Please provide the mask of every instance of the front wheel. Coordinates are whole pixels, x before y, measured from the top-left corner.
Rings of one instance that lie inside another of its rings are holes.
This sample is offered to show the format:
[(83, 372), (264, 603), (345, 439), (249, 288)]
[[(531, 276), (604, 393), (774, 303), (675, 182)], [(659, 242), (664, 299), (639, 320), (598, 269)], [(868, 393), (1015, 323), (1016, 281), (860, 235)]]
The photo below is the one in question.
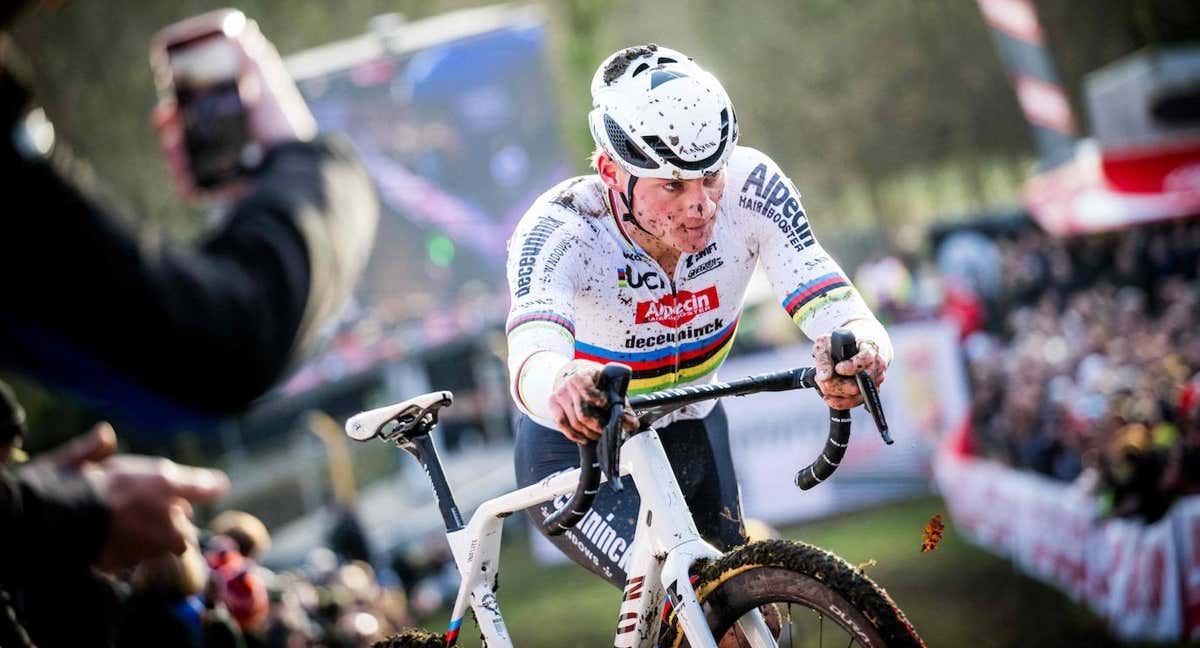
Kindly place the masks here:
[[(743, 641), (736, 631), (726, 636), (741, 617), (756, 609), (762, 610), (774, 632), (773, 616), (778, 618), (779, 645), (830, 646), (858, 645), (870, 648), (924, 647), (922, 640), (888, 595), (862, 572), (834, 554), (808, 544), (779, 540), (770, 540), (746, 545), (700, 567), (694, 586), (714, 637), (725, 638), (721, 645), (740, 645)], [(661, 646), (673, 648), (689, 645), (672, 613), (663, 621)]]

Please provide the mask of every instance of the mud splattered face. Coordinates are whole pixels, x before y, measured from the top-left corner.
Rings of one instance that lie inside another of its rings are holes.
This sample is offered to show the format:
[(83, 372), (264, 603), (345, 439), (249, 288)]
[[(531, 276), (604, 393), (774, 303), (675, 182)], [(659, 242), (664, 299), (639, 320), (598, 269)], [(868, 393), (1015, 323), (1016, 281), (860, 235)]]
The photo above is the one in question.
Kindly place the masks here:
[(643, 228), (668, 245), (685, 253), (697, 253), (708, 244), (712, 234), (719, 202), (725, 189), (726, 175), (723, 169), (717, 173), (704, 178), (684, 180), (645, 178), (638, 181), (634, 189), (634, 209), (636, 218)]

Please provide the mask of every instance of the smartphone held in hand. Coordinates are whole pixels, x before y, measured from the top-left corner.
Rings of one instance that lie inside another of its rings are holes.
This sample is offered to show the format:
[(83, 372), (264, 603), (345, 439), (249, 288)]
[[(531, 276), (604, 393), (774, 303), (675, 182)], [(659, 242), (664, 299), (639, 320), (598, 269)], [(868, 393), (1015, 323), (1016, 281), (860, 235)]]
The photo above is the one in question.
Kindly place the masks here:
[(243, 93), (242, 51), (234, 41), (247, 24), (243, 13), (233, 10), (221, 10), (176, 23), (158, 33), (151, 56), (159, 91), (163, 99), (174, 102), (182, 129), (184, 149), (194, 185), (201, 189), (213, 189), (239, 177), (257, 162), (262, 152), (251, 136), (248, 110)]

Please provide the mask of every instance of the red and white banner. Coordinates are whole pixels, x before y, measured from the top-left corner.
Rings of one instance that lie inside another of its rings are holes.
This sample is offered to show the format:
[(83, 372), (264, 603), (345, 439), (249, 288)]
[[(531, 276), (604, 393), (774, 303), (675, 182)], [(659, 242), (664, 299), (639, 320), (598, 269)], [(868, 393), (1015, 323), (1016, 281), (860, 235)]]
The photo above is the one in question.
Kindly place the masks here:
[(1125, 640), (1164, 641), (1200, 637), (1200, 495), (1179, 501), (1166, 517), (1148, 526), (1131, 520), (1098, 518), (1094, 499), (1067, 484), (989, 461), (942, 451), (935, 460), (935, 476), (955, 525), (965, 535), (996, 554), (1010, 557), (1023, 571), (1058, 588), (1108, 619), (1113, 634)]
[(1132, 522), (1108, 522), (1125, 526), (1123, 534), (1118, 535), (1117, 541), (1126, 544), (1117, 553), (1125, 558), (1110, 566), (1109, 579), (1111, 587), (1108, 610), (1111, 626), (1118, 636), (1129, 639), (1168, 640), (1181, 636), (1181, 594), (1179, 588), (1179, 564), (1176, 558), (1176, 545), (1172, 538), (1171, 518), (1167, 517), (1152, 525), (1142, 526)]
[(1172, 511), (1172, 518), (1174, 522), (1175, 536), (1178, 542), (1178, 557), (1182, 574), (1181, 585), (1183, 589), (1183, 636), (1192, 639), (1200, 639), (1200, 497), (1193, 497), (1176, 504)]
[(1101, 154), (1101, 164), (1105, 179), (1114, 190), (1133, 194), (1158, 194), (1170, 192), (1200, 191), (1200, 138), (1178, 141), (1154, 147), (1129, 148), (1117, 150), (1103, 150)]
[(1093, 144), (1080, 144), (1072, 160), (1028, 180), (1023, 188), (1024, 202), (1035, 220), (1049, 233), (1059, 236), (1098, 232), (1132, 227), (1145, 223), (1200, 214), (1200, 146), (1194, 144), (1165, 150), (1102, 154)]

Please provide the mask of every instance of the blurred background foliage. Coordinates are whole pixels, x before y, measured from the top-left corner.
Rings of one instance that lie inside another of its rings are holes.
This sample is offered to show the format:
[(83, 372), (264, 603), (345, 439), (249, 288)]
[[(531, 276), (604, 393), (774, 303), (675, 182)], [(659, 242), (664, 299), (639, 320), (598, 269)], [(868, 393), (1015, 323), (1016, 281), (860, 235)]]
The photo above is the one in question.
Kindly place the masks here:
[[(961, 214), (992, 204), (1011, 204), (1034, 158), (1027, 130), (976, 3), (966, 0), (824, 0), (735, 3), (719, 0), (640, 2), (632, 0), (565, 0), (542, 3), (552, 36), (551, 64), (557, 75), (564, 128), (581, 171), (590, 146), (584, 118), (590, 106), (588, 87), (593, 69), (608, 51), (648, 40), (681, 49), (715, 72), (727, 87), (740, 113), (744, 143), (766, 150), (787, 170), (805, 195), (809, 213), (828, 242), (855, 231), (885, 231), (903, 246), (915, 238), (905, 233), (936, 217)], [(186, 237), (202, 230), (195, 211), (178, 209), (148, 116), (155, 97), (145, 50), (150, 34), (166, 23), (229, 3), (206, 0), (155, 3), (136, 0), (76, 1), (61, 7), (39, 6), (18, 25), (15, 38), (36, 69), (39, 95), (64, 139), (129, 203), (141, 227)], [(1200, 4), (1192, 0), (1040, 0), (1036, 1), (1060, 72), (1077, 108), (1081, 75), (1138, 48), (1200, 38)], [(481, 3), (458, 0), (364, 0), (350, 3), (247, 0), (236, 5), (258, 21), (283, 54), (364, 33), (369, 17), (390, 11), (414, 19)]]
[[(830, 0), (730, 2), (726, 0), (547, 0), (540, 2), (551, 36), (548, 62), (554, 74), (563, 134), (581, 173), (592, 145), (584, 117), (590, 108), (589, 84), (595, 67), (611, 50), (642, 42), (658, 42), (687, 52), (722, 79), (738, 108), (744, 144), (763, 149), (780, 163), (804, 194), (806, 208), (823, 242), (849, 267), (885, 247), (913, 252), (923, 243), (925, 227), (934, 220), (961, 218), (991, 207), (1018, 204), (1020, 185), (1036, 165), (1029, 133), (976, 2), (969, 0)], [(140, 233), (189, 241), (202, 234), (207, 220), (199, 208), (179, 205), (149, 117), (156, 94), (147, 60), (147, 43), (156, 29), (182, 18), (233, 3), (256, 20), (283, 55), (362, 34), (372, 16), (395, 12), (410, 20), (482, 4), (468, 0), (358, 0), (353, 2), (274, 0), (180, 0), (172, 2), (78, 0), (70, 3), (40, 2), (18, 22), (11, 35), (32, 69), (35, 89), (63, 141), (94, 167), (96, 177)], [(1200, 2), (1193, 0), (1036, 0), (1051, 50), (1085, 133), (1087, 128), (1079, 91), (1083, 75), (1137, 49), (1200, 39)], [(24, 402), (45, 429), (72, 434), (89, 423), (89, 416), (30, 382), (15, 379)]]

